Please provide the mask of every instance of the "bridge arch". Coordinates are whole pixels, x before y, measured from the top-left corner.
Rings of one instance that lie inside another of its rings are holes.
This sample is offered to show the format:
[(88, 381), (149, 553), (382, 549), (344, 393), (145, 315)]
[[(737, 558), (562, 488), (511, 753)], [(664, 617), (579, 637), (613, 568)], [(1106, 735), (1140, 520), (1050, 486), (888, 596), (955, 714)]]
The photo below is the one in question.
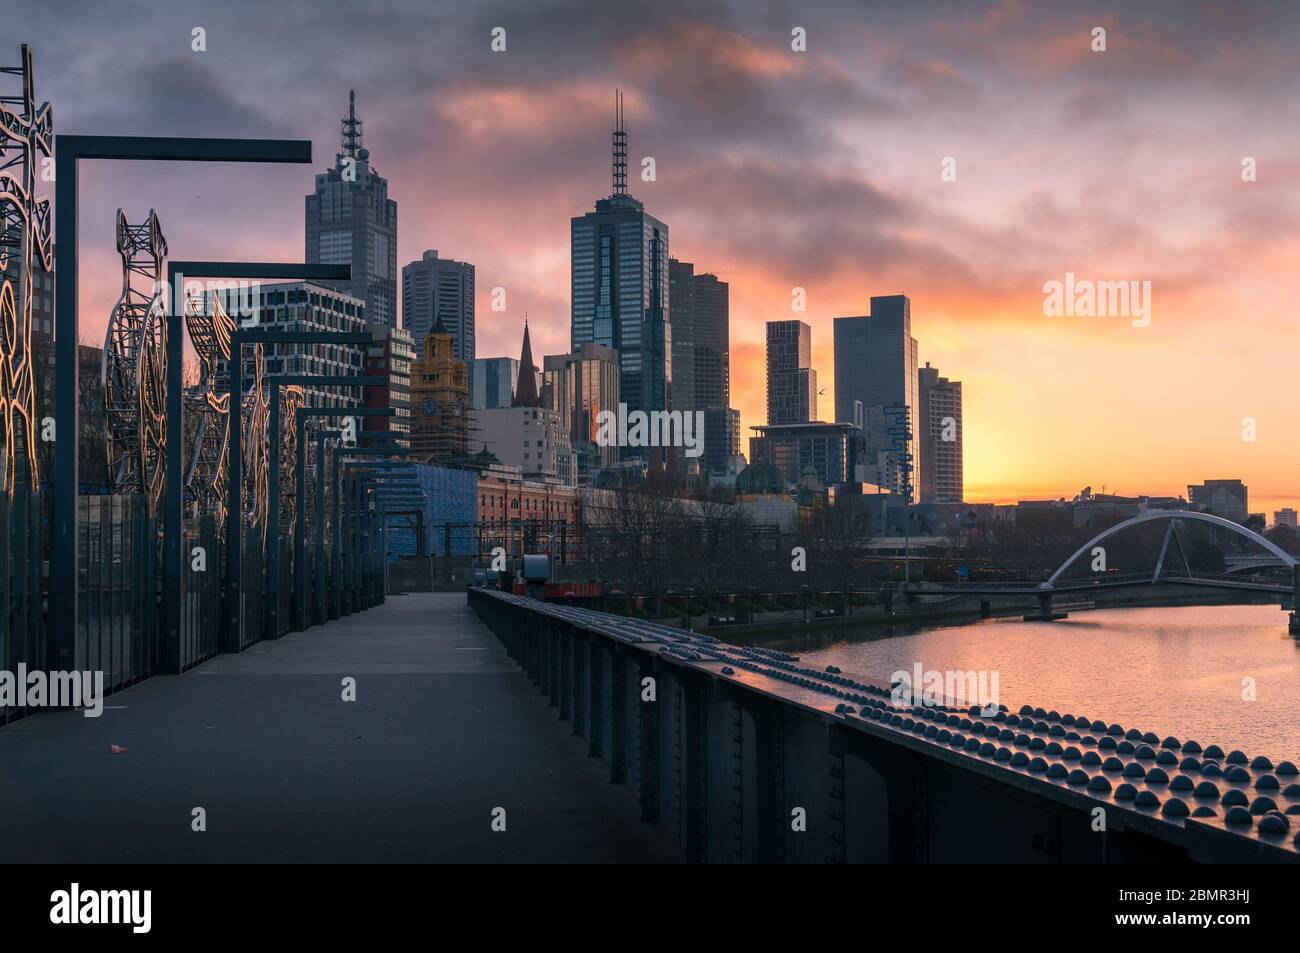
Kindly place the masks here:
[(1114, 525), (1105, 530), (1083, 545), (1058, 568), (1047, 581), (1041, 584), (1041, 588), (1049, 589), (1054, 587), (1058, 579), (1076, 560), (1102, 541), (1132, 526), (1160, 520), (1188, 520), (1208, 523), (1228, 530), (1262, 547), (1288, 567), (1295, 567), (1298, 560), (1261, 535), (1241, 525), (1221, 517), (1206, 513), (1180, 510), (1152, 510)]

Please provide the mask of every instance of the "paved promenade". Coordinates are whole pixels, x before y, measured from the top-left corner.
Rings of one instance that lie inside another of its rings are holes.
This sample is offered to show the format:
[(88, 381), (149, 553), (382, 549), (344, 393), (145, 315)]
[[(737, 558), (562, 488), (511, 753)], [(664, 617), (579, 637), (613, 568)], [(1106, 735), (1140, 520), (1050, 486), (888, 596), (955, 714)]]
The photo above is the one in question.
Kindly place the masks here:
[[(44, 712), (0, 728), (0, 862), (572, 862), (679, 861), (682, 857), (657, 827), (641, 824), (635, 798), (625, 787), (609, 785), (607, 768), (587, 751), (466, 606), (462, 593), (393, 595), (384, 606), (214, 660), (185, 675), (156, 677), (107, 699), (104, 715), (96, 720), (71, 712)], [(356, 679), (356, 702), (341, 700), (343, 677)], [(205, 808), (207, 831), (191, 831), (193, 808)], [(491, 830), (492, 811), (506, 810), (506, 832)]]

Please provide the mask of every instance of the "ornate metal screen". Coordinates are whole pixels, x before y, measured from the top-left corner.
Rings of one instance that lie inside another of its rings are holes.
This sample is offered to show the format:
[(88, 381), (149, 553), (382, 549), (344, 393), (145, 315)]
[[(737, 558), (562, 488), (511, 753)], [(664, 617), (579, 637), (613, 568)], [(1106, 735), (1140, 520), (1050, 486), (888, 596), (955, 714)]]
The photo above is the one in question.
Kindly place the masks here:
[[(49, 104), (35, 105), (32, 55), (26, 44), (21, 46), (21, 65), (0, 68), (0, 141), (0, 413), (3, 441), (0, 451), (0, 488), (10, 494), (20, 474), (33, 486), (39, 486), (40, 477), (36, 445), (36, 417), (32, 335), (32, 301), (34, 265), (46, 272), (53, 270), (49, 197), (35, 195), (38, 165), (50, 163), (54, 119)], [(11, 77), (21, 77), (21, 90), (14, 94), (8, 87)]]

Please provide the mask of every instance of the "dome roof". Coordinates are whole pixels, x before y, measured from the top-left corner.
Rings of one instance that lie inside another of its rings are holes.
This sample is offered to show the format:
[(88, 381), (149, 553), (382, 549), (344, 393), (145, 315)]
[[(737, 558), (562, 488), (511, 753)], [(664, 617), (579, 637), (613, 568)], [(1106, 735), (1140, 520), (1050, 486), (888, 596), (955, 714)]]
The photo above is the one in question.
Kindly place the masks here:
[(786, 482), (780, 471), (773, 465), (762, 461), (748, 466), (737, 475), (736, 482), (736, 492), (754, 494), (763, 493), (776, 494), (784, 492), (786, 488)]

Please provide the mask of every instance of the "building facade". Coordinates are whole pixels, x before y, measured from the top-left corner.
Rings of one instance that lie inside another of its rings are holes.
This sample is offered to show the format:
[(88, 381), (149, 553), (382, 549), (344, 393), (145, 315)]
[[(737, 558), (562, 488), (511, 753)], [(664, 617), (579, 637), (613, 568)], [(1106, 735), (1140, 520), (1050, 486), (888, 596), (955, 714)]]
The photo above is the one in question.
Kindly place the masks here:
[(454, 340), (451, 334), (437, 326), (426, 336), (424, 352), (413, 363), (411, 369), (411, 454), (417, 461), (437, 463), (463, 457), (471, 448), (472, 423), (469, 401), (468, 366), (454, 357)]
[(453, 337), (455, 358), (470, 364), (475, 360), (475, 266), (469, 263), (440, 258), (437, 250), (427, 250), (421, 258), (402, 267), (402, 324), (415, 340), (417, 353), (421, 352), (424, 339), (439, 322)]
[(540, 406), (516, 406), (476, 411), (475, 416), (477, 428), (475, 449), (484, 449), (492, 454), (505, 466), (518, 468), (524, 478), (549, 480), (569, 487), (576, 484), (576, 469), (568, 434), (556, 412)]
[(703, 410), (704, 430), (704, 442), (701, 466), (704, 472), (714, 474), (725, 474), (732, 468), (735, 457), (740, 453), (740, 414), (738, 409), (719, 406), (712, 406)]
[(805, 423), (817, 419), (817, 392), (816, 373), (811, 366), (811, 326), (798, 320), (767, 321), (766, 330), (766, 344), (767, 420), (769, 427)]
[(757, 434), (750, 442), (750, 465), (768, 464), (776, 468), (786, 483), (798, 483), (805, 467), (811, 466), (823, 486), (848, 483), (854, 480), (853, 465), (860, 452), (860, 430), (850, 423), (806, 422), (797, 424), (758, 426), (752, 428)]
[(1248, 496), (1248, 487), (1236, 479), (1211, 479), (1201, 485), (1188, 485), (1188, 499), (1193, 509), (1209, 511), (1216, 515), (1235, 522), (1244, 524), (1249, 515)]
[(476, 358), (469, 364), (469, 374), (471, 393), (471, 407), (476, 410), (510, 406), (513, 400), (515, 383), (518, 376), (519, 363), (517, 359), (504, 357)]
[(897, 421), (890, 429), (899, 430), (902, 426), (902, 413), (895, 409), (905, 407), (910, 421), (911, 439), (897, 440), (889, 433), (887, 443), (865, 446), (869, 457), (880, 451), (896, 451), (899, 443), (907, 447), (900, 455), (911, 458), (900, 462), (900, 469), (911, 468), (911, 486), (921, 487), (925, 478), (918, 438), (920, 420), (918, 350), (917, 342), (911, 333), (910, 300), (904, 295), (872, 296), (870, 315), (839, 317), (834, 320), (835, 414), (836, 422), (856, 423), (859, 404), (864, 411), (873, 407), (884, 408)]
[(928, 363), (919, 370), (918, 388), (921, 472), (920, 502), (957, 503), (962, 501), (964, 493), (962, 391), (961, 382), (941, 377), (938, 370)]
[[(256, 310), (259, 329), (274, 331), (372, 333), (372, 325), (368, 323), (364, 301), (320, 283), (310, 282), (290, 282), (254, 286), (252, 305)], [(265, 369), (268, 374), (351, 376), (362, 375), (371, 345), (339, 345), (315, 343), (264, 345)], [(360, 387), (312, 387), (304, 387), (305, 406), (328, 407), (360, 407), (364, 402), (364, 392)], [(228, 313), (235, 314), (241, 305), (240, 296), (250, 294), (245, 290), (208, 292), (220, 296)], [(225, 380), (228, 372), (224, 361), (217, 361), (216, 375), (218, 382)], [(251, 380), (251, 353), (246, 353), (245, 383)]]
[(393, 416), (365, 416), (364, 429), (368, 432), (389, 432), (397, 436), (401, 445), (409, 447), (411, 427), (411, 369), (414, 358), (413, 340), (405, 330), (371, 322), (372, 342), (367, 354), (365, 372), (367, 376), (384, 377), (385, 385), (365, 388), (365, 406), (373, 408), (391, 408), (395, 412)]
[(620, 398), (618, 353), (612, 349), (588, 341), (572, 354), (544, 356), (542, 405), (556, 412), (560, 417), (562, 425), (570, 435), (571, 448), (574, 453), (578, 482), (585, 484), (596, 471), (614, 466), (618, 462), (619, 448), (615, 445), (601, 446), (598, 441), (599, 415), (603, 410), (617, 413)]
[(388, 197), (388, 182), (370, 166), (369, 150), (362, 147), (362, 121), (356, 117), (354, 91), (350, 93), (349, 114), (342, 121), (342, 151), (336, 154), (334, 168), (315, 176), (315, 192), (305, 198), (305, 262), (315, 264), (351, 264), (351, 280), (333, 283), (329, 285), (365, 303), (367, 320), (390, 326), (397, 325), (397, 203)]

